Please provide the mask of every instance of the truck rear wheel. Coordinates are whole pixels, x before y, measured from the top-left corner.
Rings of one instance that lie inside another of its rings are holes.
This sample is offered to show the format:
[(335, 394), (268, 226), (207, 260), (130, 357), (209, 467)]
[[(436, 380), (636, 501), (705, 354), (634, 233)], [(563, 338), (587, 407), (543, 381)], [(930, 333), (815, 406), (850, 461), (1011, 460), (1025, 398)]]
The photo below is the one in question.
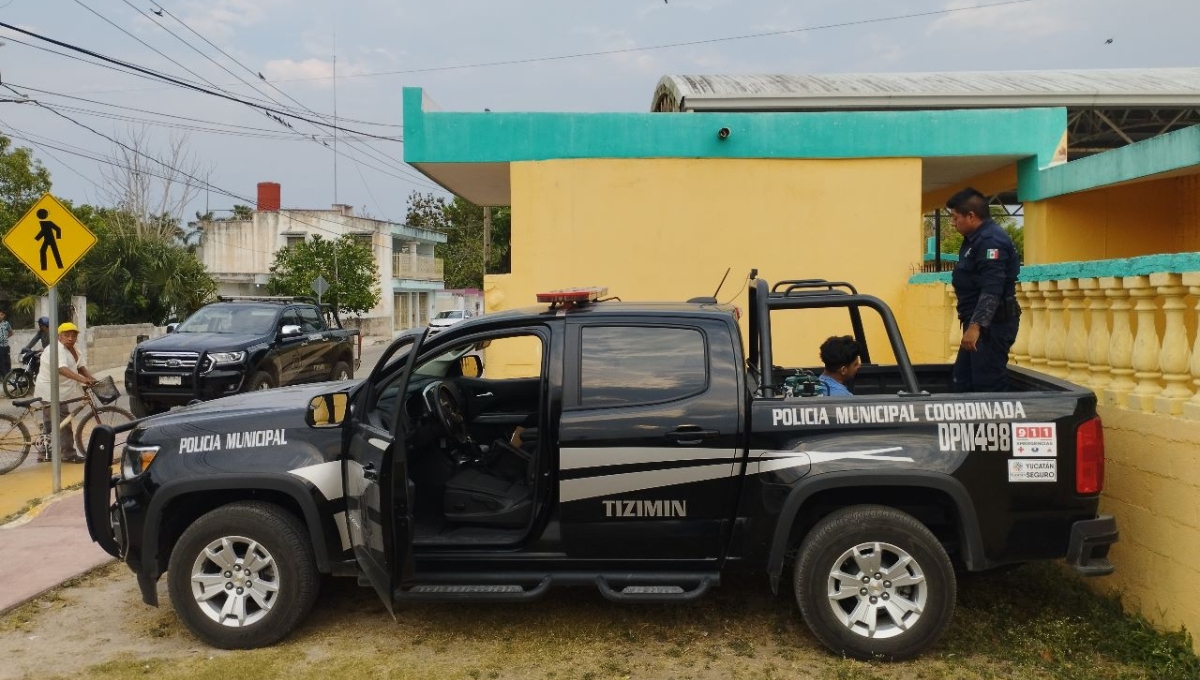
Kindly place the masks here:
[(344, 361), (337, 361), (334, 365), (331, 371), (329, 380), (334, 381), (348, 380), (353, 378), (353, 371), (349, 364)]
[(172, 603), (179, 617), (194, 634), (210, 645), (226, 649), (247, 649), (271, 645), (289, 634), (311, 609), (320, 590), (315, 558), (305, 527), (293, 516), (275, 505), (259, 502), (240, 502), (223, 506), (200, 517), (182, 535), (171, 553), (168, 571), (168, 586)]
[(802, 615), (813, 634), (832, 651), (860, 659), (902, 659), (916, 656), (940, 639), (952, 619), (956, 596), (956, 583), (951, 562), (937, 538), (914, 517), (889, 507), (864, 505), (839, 510), (822, 519), (804, 538), (795, 567), (794, 590)]

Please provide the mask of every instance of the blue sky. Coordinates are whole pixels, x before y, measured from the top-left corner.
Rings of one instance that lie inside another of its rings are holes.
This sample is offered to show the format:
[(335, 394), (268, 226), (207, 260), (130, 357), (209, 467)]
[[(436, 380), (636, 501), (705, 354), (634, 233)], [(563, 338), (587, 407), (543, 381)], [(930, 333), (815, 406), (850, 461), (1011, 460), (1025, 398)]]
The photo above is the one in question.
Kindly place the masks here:
[[(342, 0), (0, 0), (0, 21), (129, 62), (191, 80), (203, 79), (240, 96), (269, 97), (296, 108), (279, 90), (323, 117), (334, 109), (333, 54), (337, 55), (337, 112), (345, 127), (388, 137), (401, 136), (401, 87), (420, 86), (445, 110), (476, 111), (647, 111), (657, 79), (666, 74), (824, 73), (1198, 66), (1193, 27), (1200, 24), (1200, 3), (1192, 0), (1037, 0), (945, 14), (679, 47), (486, 67), (449, 67), (658, 46), (985, 5), (998, 0), (511, 0)], [(0, 28), (0, 78), (12, 87), (107, 135), (125, 138), (140, 128), (146, 150), (161, 157), (183, 133), (192, 170), (218, 189), (252, 200), (258, 181), (280, 181), (284, 207), (319, 208), (334, 203), (334, 157), (326, 131), (294, 119), (290, 130), (249, 107), (36, 50), (15, 41), (45, 44)], [(0, 103), (0, 134), (23, 136), (60, 147), (59, 152), (31, 147), (53, 174), (56, 195), (78, 202), (109, 203), (104, 167), (60, 149), (112, 157), (114, 144), (32, 104)], [(402, 143), (375, 140), (339, 145), (336, 200), (377, 217), (402, 220), (409, 193), (435, 190), (410, 168), (401, 165)], [(211, 190), (200, 192), (187, 210), (228, 209), (239, 200)], [(237, 136), (101, 117), (92, 112), (209, 128), (236, 125)], [(167, 32), (167, 28), (258, 88), (258, 93)], [(111, 104), (205, 121), (195, 122), (105, 106)], [(202, 41), (198, 34), (228, 53), (239, 65)]]

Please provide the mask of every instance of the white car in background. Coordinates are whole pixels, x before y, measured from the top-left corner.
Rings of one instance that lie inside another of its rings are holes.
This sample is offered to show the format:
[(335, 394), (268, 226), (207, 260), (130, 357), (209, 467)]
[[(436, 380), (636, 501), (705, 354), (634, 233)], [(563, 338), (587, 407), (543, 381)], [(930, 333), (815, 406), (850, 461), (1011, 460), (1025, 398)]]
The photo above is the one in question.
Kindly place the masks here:
[(464, 310), (447, 310), (438, 313), (429, 323), (429, 335), (433, 335), (440, 332), (453, 325), (473, 316), (471, 312)]

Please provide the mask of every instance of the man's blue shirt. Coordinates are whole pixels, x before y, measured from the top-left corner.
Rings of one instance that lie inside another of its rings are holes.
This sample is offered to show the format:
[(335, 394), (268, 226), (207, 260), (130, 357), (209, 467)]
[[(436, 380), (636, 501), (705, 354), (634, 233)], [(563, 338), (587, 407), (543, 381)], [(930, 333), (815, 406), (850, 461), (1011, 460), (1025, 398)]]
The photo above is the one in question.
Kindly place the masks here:
[(854, 396), (842, 383), (822, 374), (819, 379), (826, 387), (828, 392), (828, 396)]

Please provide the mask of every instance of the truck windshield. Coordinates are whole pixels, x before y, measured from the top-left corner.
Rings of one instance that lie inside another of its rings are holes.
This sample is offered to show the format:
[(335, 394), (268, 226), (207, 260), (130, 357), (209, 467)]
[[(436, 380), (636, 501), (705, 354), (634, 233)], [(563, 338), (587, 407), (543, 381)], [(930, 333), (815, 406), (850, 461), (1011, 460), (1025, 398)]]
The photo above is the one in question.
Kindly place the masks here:
[(211, 305), (198, 311), (183, 322), (176, 329), (176, 333), (211, 333), (264, 335), (272, 331), (278, 312), (278, 308), (264, 307), (250, 307), (239, 305)]
[(447, 310), (449, 311), (444, 311), (437, 314), (436, 319), (463, 319), (463, 311), (459, 310)]

